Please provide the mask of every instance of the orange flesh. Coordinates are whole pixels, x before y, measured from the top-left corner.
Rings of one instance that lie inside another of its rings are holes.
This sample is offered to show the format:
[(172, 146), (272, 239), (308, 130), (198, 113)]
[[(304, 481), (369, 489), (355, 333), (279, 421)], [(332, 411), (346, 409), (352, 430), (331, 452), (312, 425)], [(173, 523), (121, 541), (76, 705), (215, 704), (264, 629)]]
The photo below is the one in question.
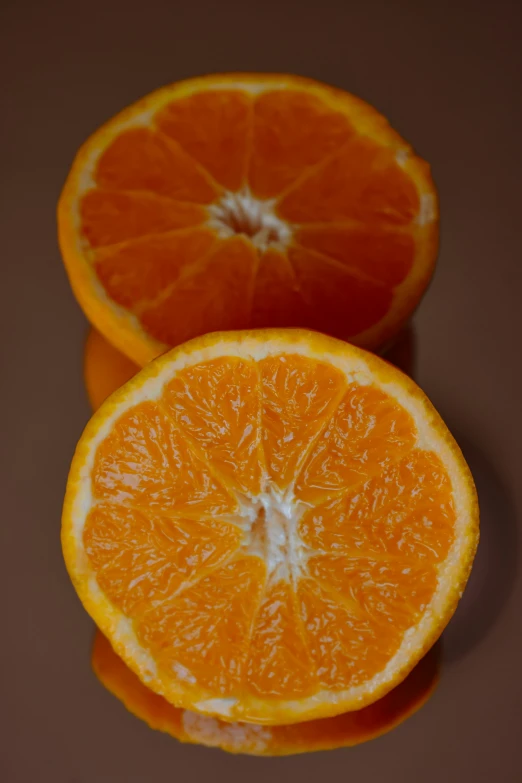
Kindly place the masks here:
[[(389, 147), (357, 133), (347, 116), (305, 89), (269, 89), (257, 95), (236, 88), (201, 91), (168, 103), (153, 114), (150, 126), (125, 129), (103, 150), (93, 173), (95, 185), (82, 196), (79, 206), (82, 236), (97, 276), (112, 301), (134, 314), (149, 337), (171, 346), (197, 335), (221, 329), (275, 326), (305, 326), (348, 339), (355, 338), (383, 320), (392, 306), (396, 288), (411, 274), (421, 242), (417, 224), (421, 207), (416, 185), (395, 158), (400, 142), (390, 133)], [(245, 193), (262, 210), (270, 210), (276, 225), (260, 233), (267, 219), (245, 204)], [(238, 197), (234, 207), (222, 207), (227, 199)]]
[[(365, 708), (330, 718), (307, 721), (299, 724), (263, 727), (242, 723), (228, 723), (175, 707), (146, 687), (115, 653), (106, 638), (98, 630), (92, 652), (92, 665), (101, 682), (124, 703), (128, 709), (155, 729), (161, 730), (180, 740), (218, 746), (233, 752), (267, 755), (281, 755), (354, 745), (367, 741), (390, 730), (418, 709), (430, 695), (437, 683), (439, 650), (437, 646), (429, 652), (402, 683), (381, 699)], [(294, 661), (297, 677), (301, 667), (300, 661)]]
[(245, 183), (249, 150), (249, 133), (252, 122), (252, 105), (248, 95), (236, 90), (215, 90), (217, 91), (199, 93), (169, 104), (156, 115), (156, 124), (159, 130), (166, 134), (178, 144), (213, 177), (216, 182), (229, 190), (237, 190)]
[[(455, 518), (451, 483), (437, 455), (417, 448), (414, 420), (398, 403), (378, 388), (348, 383), (338, 369), (324, 363), (286, 352), (257, 362), (229, 356), (182, 369), (164, 388), (158, 401), (141, 402), (123, 414), (97, 449), (92, 476), (93, 509), (87, 516), (83, 537), (85, 549), (103, 592), (132, 621), (139, 640), (168, 675), (221, 697), (300, 698), (325, 689), (340, 690), (362, 683), (381, 671), (400, 646), (405, 631), (418, 623), (437, 586), (437, 565), (445, 558), (453, 541)], [(262, 497), (282, 497), (293, 485), (296, 498), (291, 516), (280, 506), (263, 504)]]

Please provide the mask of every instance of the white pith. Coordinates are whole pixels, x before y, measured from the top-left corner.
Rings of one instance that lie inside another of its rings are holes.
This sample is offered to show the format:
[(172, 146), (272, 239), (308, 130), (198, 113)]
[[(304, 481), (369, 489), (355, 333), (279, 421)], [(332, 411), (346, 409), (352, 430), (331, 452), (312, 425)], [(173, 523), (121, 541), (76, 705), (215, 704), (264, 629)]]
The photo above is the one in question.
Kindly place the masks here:
[(294, 581), (299, 578), (304, 561), (305, 549), (298, 533), (298, 522), (303, 510), (291, 498), (288, 492), (283, 494), (274, 487), (266, 489), (258, 498), (249, 499), (243, 507), (243, 534), (242, 550), (247, 554), (261, 557), (265, 562), (268, 580), (277, 579), (286, 579)]
[(259, 250), (265, 250), (272, 245), (282, 250), (289, 244), (292, 234), (290, 227), (286, 223), (276, 216), (274, 209), (275, 200), (262, 200), (254, 198), (246, 187), (240, 191), (234, 192), (228, 191), (215, 203), (207, 207), (210, 215), (209, 226), (214, 229), (220, 237), (225, 238), (244, 233)]

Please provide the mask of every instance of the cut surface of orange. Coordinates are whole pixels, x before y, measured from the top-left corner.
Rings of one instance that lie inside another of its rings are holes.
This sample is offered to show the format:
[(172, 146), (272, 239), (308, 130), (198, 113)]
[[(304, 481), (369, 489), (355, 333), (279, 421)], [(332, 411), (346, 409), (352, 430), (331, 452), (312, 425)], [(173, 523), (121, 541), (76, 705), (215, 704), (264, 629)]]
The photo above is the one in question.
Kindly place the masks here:
[(387, 733), (417, 712), (427, 701), (437, 685), (439, 674), (439, 646), (435, 645), (416, 666), (403, 682), (381, 699), (362, 709), (333, 717), (280, 726), (263, 726), (249, 723), (229, 722), (175, 707), (145, 686), (117, 655), (106, 638), (97, 630), (92, 651), (92, 667), (100, 682), (125, 705), (127, 709), (154, 729), (166, 732), (179, 741), (217, 747), (232, 753), (268, 756), (282, 756), (358, 745)]
[(478, 539), (478, 511), (472, 477), (446, 427), (415, 384), (391, 365), (355, 347), (315, 333), (295, 329), (221, 333), (198, 338), (158, 358), (115, 393), (95, 413), (78, 444), (69, 477), (63, 515), (62, 540), (68, 570), (85, 607), (121, 657), (146, 684), (175, 705), (227, 719), (279, 725), (342, 713), (373, 702), (402, 680), (440, 634), (454, 610), (467, 579)]
[(308, 79), (281, 75), (229, 74), (192, 79), (158, 90), (114, 117), (85, 143), (76, 157), (60, 199), (58, 213), (60, 247), (73, 289), (90, 322), (126, 355), (141, 366), (165, 350), (195, 336), (215, 330), (272, 327), (307, 327), (374, 349), (389, 341), (412, 314), (432, 274), (438, 244), (438, 204), (429, 168), (376, 110), (352, 95)]

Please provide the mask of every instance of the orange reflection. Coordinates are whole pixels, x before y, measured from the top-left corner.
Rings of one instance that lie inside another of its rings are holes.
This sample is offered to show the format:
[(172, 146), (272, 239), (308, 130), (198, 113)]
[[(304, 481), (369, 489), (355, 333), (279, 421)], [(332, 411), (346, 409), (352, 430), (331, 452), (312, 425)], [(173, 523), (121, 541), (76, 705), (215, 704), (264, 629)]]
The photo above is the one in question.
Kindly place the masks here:
[(123, 703), (129, 711), (153, 728), (167, 733), (180, 741), (222, 748), (228, 752), (270, 756), (286, 755), (352, 746), (368, 741), (390, 731), (417, 711), (428, 699), (435, 689), (438, 680), (440, 647), (436, 644), (417, 665), (403, 682), (378, 701), (360, 710), (346, 713), (338, 716), (282, 726), (265, 726), (243, 723), (230, 723), (175, 707), (145, 686), (117, 655), (101, 632), (97, 630), (92, 651), (92, 666), (100, 682)]
[(88, 398), (93, 410), (97, 410), (107, 397), (115, 391), (137, 373), (140, 368), (115, 348), (96, 330), (91, 328), (88, 334), (84, 349), (84, 380)]

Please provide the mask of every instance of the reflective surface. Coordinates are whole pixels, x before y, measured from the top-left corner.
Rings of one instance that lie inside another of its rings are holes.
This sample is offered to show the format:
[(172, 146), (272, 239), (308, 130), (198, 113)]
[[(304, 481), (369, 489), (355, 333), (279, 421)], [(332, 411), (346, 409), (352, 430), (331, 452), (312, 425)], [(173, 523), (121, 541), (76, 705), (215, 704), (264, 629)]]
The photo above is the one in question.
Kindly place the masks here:
[[(520, 443), (521, 430), (519, 338), (521, 333), (520, 146), (520, 11), (517, 3), (500, 0), (493, 9), (474, 3), (367, 2), (354, 5), (336, 0), (275, 3), (199, 2), (189, 5), (93, 1), (81, 10), (63, 0), (44, 3), (8, 2), (2, 8), (0, 22), (3, 94), (1, 211), (3, 302), (1, 310), (2, 402), (2, 594), (4, 598), (1, 682), (4, 715), (0, 777), (7, 783), (154, 783), (175, 777), (182, 781), (270, 779), (283, 783), (291, 774), (304, 783), (328, 776), (371, 783), (381, 778), (404, 783), (516, 782), (520, 774), (519, 746), (522, 726), (520, 529), (522, 505)], [(439, 270), (415, 320), (418, 348), (416, 377), (456, 435), (474, 472), (482, 508), (482, 540), (468, 590), (444, 638), (442, 681), (429, 703), (394, 732), (360, 747), (286, 759), (261, 760), (179, 745), (133, 718), (97, 682), (88, 664), (93, 625), (81, 608), (64, 569), (59, 542), (59, 523), (65, 478), (76, 440), (90, 413), (81, 373), (86, 324), (72, 296), (58, 255), (54, 212), (58, 194), (75, 150), (90, 132), (116, 111), (162, 83), (203, 72), (231, 69), (294, 71), (338, 84), (375, 104), (430, 162), (440, 189), (443, 220)]]

